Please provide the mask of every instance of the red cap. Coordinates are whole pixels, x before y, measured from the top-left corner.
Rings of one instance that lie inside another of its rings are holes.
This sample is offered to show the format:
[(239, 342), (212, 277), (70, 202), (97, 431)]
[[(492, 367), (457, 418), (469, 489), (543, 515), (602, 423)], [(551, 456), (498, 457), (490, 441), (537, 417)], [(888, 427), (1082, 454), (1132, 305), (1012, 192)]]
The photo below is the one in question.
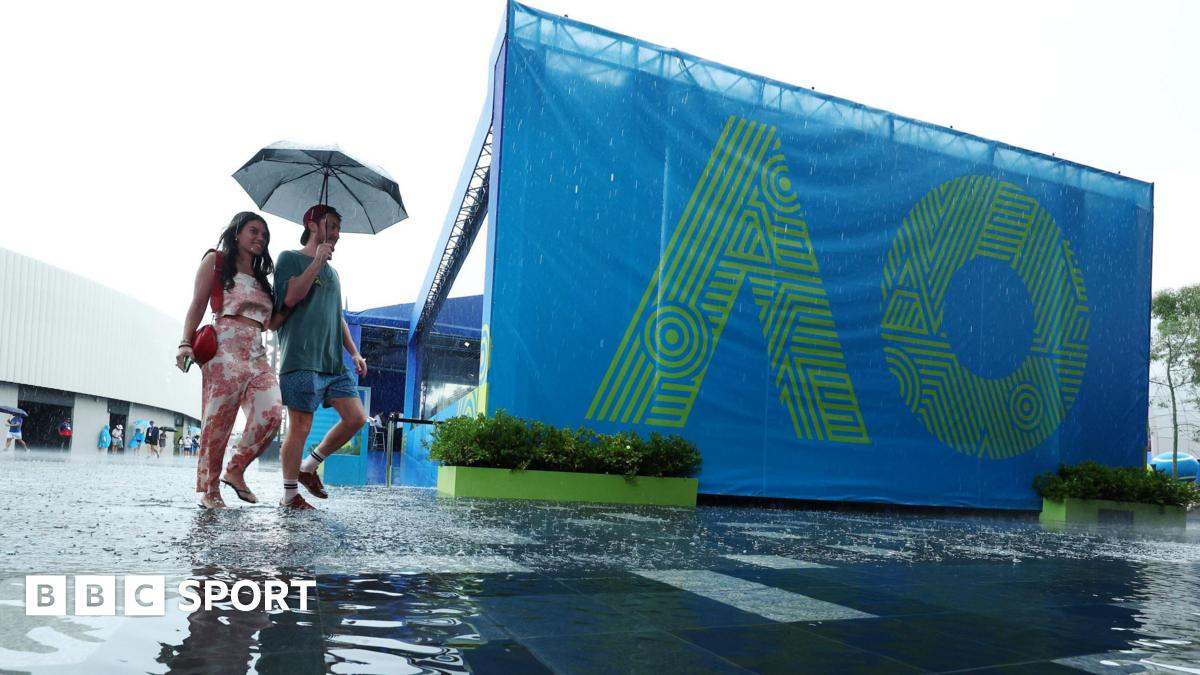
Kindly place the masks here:
[(318, 204), (309, 208), (305, 213), (302, 222), (304, 226), (310, 221), (319, 223), (322, 218), (329, 213), (335, 211), (331, 206), (324, 204)]

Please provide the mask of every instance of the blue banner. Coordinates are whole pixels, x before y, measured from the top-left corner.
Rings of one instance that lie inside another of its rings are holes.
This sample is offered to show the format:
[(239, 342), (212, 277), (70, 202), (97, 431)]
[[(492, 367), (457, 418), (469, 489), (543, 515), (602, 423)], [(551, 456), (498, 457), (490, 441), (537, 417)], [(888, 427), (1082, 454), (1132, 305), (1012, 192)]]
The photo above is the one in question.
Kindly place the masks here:
[(485, 313), (488, 352), (479, 406), (562, 425), (683, 434), (703, 452), (702, 493), (1002, 508), (1036, 508), (1032, 475), (1086, 459), (1121, 465), (1139, 465), (1145, 452), (1153, 189), (1148, 184), (782, 84), (511, 3), (493, 124), (497, 144)]

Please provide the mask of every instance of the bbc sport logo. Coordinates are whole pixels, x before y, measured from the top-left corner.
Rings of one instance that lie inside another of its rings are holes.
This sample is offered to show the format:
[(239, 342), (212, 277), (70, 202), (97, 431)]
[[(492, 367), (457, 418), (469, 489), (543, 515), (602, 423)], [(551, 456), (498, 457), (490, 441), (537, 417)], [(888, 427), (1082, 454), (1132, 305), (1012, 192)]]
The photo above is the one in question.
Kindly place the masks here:
[[(238, 611), (288, 610), (287, 598), (293, 590), (298, 591), (297, 610), (308, 610), (308, 592), (316, 586), (314, 579), (294, 579), (287, 581), (272, 579), (260, 581), (244, 579), (230, 583), (217, 579), (187, 579), (178, 583), (178, 609), (183, 612), (210, 611), (215, 603), (228, 601)], [(74, 575), (73, 614), (77, 616), (115, 616), (118, 608), (118, 577), (121, 581), (124, 616), (164, 616), (166, 612), (166, 577), (162, 575)], [(27, 616), (66, 616), (68, 612), (68, 577), (64, 575), (30, 575), (25, 577), (25, 612)]]

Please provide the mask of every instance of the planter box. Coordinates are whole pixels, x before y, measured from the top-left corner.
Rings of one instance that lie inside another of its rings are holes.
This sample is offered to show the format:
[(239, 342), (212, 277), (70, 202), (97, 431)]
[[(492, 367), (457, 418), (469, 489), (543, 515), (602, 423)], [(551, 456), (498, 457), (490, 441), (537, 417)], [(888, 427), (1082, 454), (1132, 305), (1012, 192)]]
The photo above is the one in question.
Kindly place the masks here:
[(1103, 500), (1088, 500), (1069, 498), (1061, 502), (1044, 499), (1039, 521), (1045, 523), (1118, 524), (1139, 526), (1186, 527), (1187, 511), (1184, 507), (1130, 502), (1122, 502)]
[(440, 466), (438, 470), (437, 491), (440, 496), (473, 497), (661, 505), (695, 507), (699, 481), (694, 478), (662, 478), (641, 476), (630, 480), (618, 475), (543, 471), (522, 471), (503, 469), (451, 466)]

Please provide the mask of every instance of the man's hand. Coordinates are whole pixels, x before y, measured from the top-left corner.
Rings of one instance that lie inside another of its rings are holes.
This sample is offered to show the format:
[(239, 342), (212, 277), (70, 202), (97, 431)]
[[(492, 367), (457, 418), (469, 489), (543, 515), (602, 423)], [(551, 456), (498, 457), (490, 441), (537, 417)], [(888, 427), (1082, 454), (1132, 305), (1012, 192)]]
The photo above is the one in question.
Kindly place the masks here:
[(357, 375), (361, 377), (366, 375), (368, 371), (366, 359), (359, 354), (355, 354), (352, 358)]
[(318, 268), (324, 266), (332, 257), (334, 250), (334, 245), (327, 243), (321, 243), (317, 248), (315, 253), (314, 262), (318, 267)]

